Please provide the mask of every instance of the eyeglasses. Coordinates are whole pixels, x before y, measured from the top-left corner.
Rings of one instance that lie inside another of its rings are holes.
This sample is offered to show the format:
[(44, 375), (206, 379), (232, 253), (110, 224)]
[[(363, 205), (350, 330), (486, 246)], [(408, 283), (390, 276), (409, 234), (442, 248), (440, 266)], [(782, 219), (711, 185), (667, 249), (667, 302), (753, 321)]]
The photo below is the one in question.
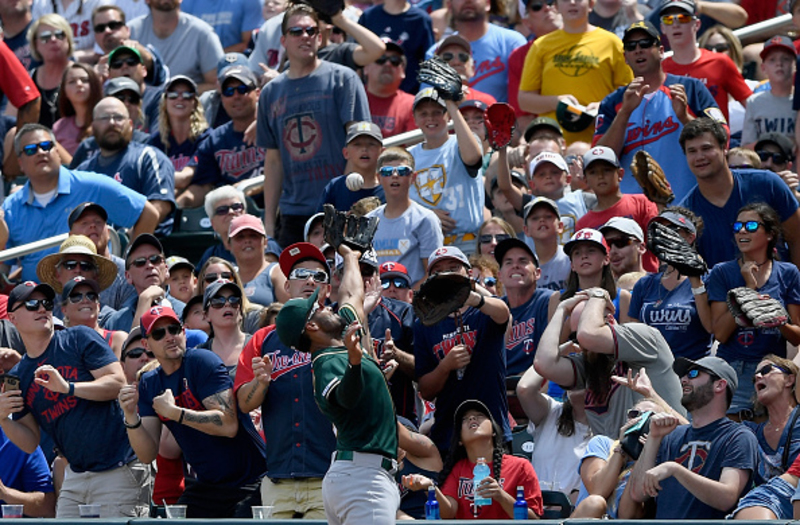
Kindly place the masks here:
[(73, 304), (77, 304), (81, 302), (85, 299), (91, 302), (99, 302), (99, 297), (97, 293), (89, 291), (91, 292), (69, 294), (68, 298), (69, 302)]
[(723, 53), (728, 51), (729, 49), (729, 44), (725, 43), (721, 43), (719, 44), (707, 44), (705, 47), (706, 50), (712, 51), (718, 53)]
[(628, 420), (634, 419), (639, 417), (646, 412), (635, 408), (630, 408), (632, 409), (628, 409), (626, 414)]
[(759, 226), (764, 224), (757, 221), (748, 221), (744, 222), (740, 221), (733, 222), (733, 233), (740, 233), (743, 227), (747, 233), (753, 233), (757, 231)]
[(125, 25), (122, 21), (111, 21), (111, 22), (100, 24), (94, 25), (94, 33), (104, 33), (108, 29), (115, 31), (121, 28)]
[(228, 215), (231, 210), (236, 213), (244, 211), (244, 204), (240, 203), (232, 203), (234, 204), (218, 206), (215, 210), (215, 215), (220, 216)]
[(166, 98), (172, 100), (180, 98), (187, 100), (193, 99), (195, 97), (195, 93), (187, 91), (181, 92), (177, 92), (171, 91), (166, 93)]
[(374, 61), (379, 65), (384, 65), (387, 61), (391, 63), (391, 65), (397, 67), (401, 65), (403, 60), (400, 56), (394, 55), (384, 55)]
[(209, 273), (205, 275), (204, 280), (208, 285), (220, 279), (224, 280), (233, 281), (233, 272), (221, 272), (219, 273)]
[(12, 311), (17, 311), (23, 306), (29, 311), (34, 312), (39, 310), (40, 306), (44, 308), (47, 311), (52, 311), (54, 307), (54, 301), (47, 299), (30, 299), (25, 301), (20, 305), (13, 309)]
[(287, 29), (286, 34), (293, 37), (300, 37), (304, 34), (310, 37), (317, 35), (319, 28), (316, 26), (300, 27), (302, 26), (294, 26)]
[(498, 280), (494, 277), (486, 277), (482, 279), (479, 277), (474, 279), (476, 283), (481, 284), (488, 287), (492, 287), (496, 286)]
[(223, 296), (215, 296), (209, 300), (209, 306), (215, 309), (222, 309), (226, 304), (230, 304), (231, 308), (237, 308), (241, 303), (241, 297), (236, 295), (232, 295), (227, 297)]
[(59, 263), (58, 265), (68, 271), (73, 271), (80, 266), (80, 270), (84, 272), (97, 271), (98, 269), (94, 262), (88, 261), (66, 260)]
[(127, 58), (117, 59), (109, 63), (109, 67), (112, 69), (119, 69), (126, 65), (130, 67), (134, 67), (142, 62), (136, 57), (131, 56)]
[(632, 52), (636, 50), (637, 46), (642, 49), (650, 49), (656, 44), (657, 40), (651, 37), (635, 40), (630, 40), (623, 42), (624, 50), (628, 52)]
[(105, 115), (97, 117), (93, 120), (104, 122), (112, 123), (117, 122), (124, 123), (129, 118), (125, 116), (120, 114), (111, 114), (109, 115)]
[(460, 62), (465, 63), (470, 59), (470, 54), (463, 52), (454, 53), (448, 52), (446, 53), (442, 53), (441, 57), (444, 61), (449, 63), (453, 58), (458, 57)]
[(124, 354), (123, 359), (131, 358), (136, 359), (145, 354), (150, 358), (154, 360), (155, 356), (152, 352), (143, 350), (145, 349), (140, 347), (131, 350)]
[(66, 33), (62, 30), (57, 30), (55, 31), (45, 31), (41, 33), (38, 37), (39, 41), (43, 43), (47, 43), (54, 38), (60, 41), (66, 40)]
[(382, 166), (379, 171), (381, 177), (390, 177), (396, 174), (401, 177), (406, 177), (411, 175), (413, 171), (411, 167), (407, 166)]
[(631, 237), (620, 237), (611, 239), (605, 238), (606, 242), (609, 246), (613, 246), (620, 249), (624, 248), (632, 244), (635, 240)]
[(246, 94), (253, 90), (253, 88), (245, 85), (241, 84), (235, 87), (231, 86), (222, 89), (222, 95), (226, 97), (232, 97), (237, 92), (242, 95)]
[(542, 10), (545, 6), (550, 7), (554, 6), (555, 0), (545, 0), (544, 2), (540, 2), (534, 3), (529, 4), (528, 9), (534, 12), (538, 12)]
[(494, 240), (499, 243), (512, 237), (508, 234), (495, 234), (497, 235), (489, 234), (482, 234), (480, 237), (480, 244), (486, 244), (490, 243)]
[(132, 105), (137, 105), (140, 103), (141, 97), (138, 95), (132, 93), (126, 94), (118, 94), (112, 95), (116, 98), (124, 103)]
[(665, 25), (669, 26), (673, 25), (676, 21), (680, 24), (687, 24), (693, 21), (694, 17), (688, 14), (673, 14), (671, 15), (665, 15), (661, 16), (661, 22)]
[(759, 369), (757, 369), (754, 373), (753, 381), (755, 384), (757, 375), (765, 376), (769, 374), (775, 370), (777, 370), (784, 374), (789, 374), (790, 372), (782, 367), (772, 363), (768, 363)]
[(38, 143), (25, 146), (22, 148), (22, 152), (27, 156), (34, 156), (40, 149), (44, 152), (50, 152), (54, 148), (55, 144), (53, 141), (43, 141)]
[(328, 275), (324, 271), (305, 268), (296, 268), (291, 271), (288, 277), (289, 280), (306, 280), (311, 276), (316, 283), (328, 283)]
[(151, 331), (147, 337), (151, 338), (155, 341), (163, 340), (167, 333), (171, 335), (176, 336), (182, 332), (182, 325), (178, 323), (174, 323), (164, 327), (158, 328)]
[(384, 289), (389, 289), (391, 285), (398, 289), (409, 289), (410, 287), (409, 283), (405, 279), (398, 277), (392, 277), (390, 278), (385, 278), (381, 279), (381, 287)]
[(776, 152), (772, 152), (764, 150), (755, 151), (763, 163), (771, 159), (774, 164), (783, 164), (787, 162), (787, 156), (782, 153)]
[(140, 257), (135, 259), (130, 262), (130, 266), (134, 266), (138, 268), (143, 268), (149, 261), (153, 266), (158, 265), (164, 262), (164, 257), (160, 254), (155, 254), (148, 257)]

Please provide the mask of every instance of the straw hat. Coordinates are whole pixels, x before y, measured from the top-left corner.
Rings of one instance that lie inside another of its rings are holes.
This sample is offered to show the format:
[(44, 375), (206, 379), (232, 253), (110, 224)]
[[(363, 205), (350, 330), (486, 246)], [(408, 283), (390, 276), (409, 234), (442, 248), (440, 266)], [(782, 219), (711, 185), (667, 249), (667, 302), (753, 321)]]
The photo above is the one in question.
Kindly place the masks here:
[(111, 260), (97, 254), (96, 245), (88, 237), (81, 235), (70, 235), (61, 245), (58, 253), (51, 254), (43, 258), (37, 265), (37, 275), (40, 282), (50, 284), (58, 293), (62, 292), (63, 287), (56, 277), (56, 265), (68, 254), (78, 254), (90, 256), (98, 268), (98, 274), (96, 280), (100, 286), (101, 291), (107, 288), (115, 281), (118, 271), (118, 266)]

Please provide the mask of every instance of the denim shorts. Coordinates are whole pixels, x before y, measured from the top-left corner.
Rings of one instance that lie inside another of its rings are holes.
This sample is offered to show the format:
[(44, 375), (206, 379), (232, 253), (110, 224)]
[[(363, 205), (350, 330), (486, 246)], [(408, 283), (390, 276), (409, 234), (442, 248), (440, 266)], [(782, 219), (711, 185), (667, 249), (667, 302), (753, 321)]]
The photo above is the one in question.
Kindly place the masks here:
[(739, 502), (736, 508), (728, 518), (732, 518), (741, 510), (751, 507), (764, 507), (770, 510), (776, 515), (778, 519), (792, 519), (793, 515), (792, 499), (796, 489), (786, 481), (779, 477), (775, 477), (764, 484), (753, 489), (744, 496)]
[(752, 379), (754, 377), (756, 368), (760, 361), (746, 361), (736, 360), (734, 361), (729, 361), (730, 366), (736, 371), (738, 380), (738, 387), (733, 396), (731, 404), (727, 411), (728, 414), (736, 414), (743, 411), (748, 411), (752, 412), (753, 408), (755, 391)]

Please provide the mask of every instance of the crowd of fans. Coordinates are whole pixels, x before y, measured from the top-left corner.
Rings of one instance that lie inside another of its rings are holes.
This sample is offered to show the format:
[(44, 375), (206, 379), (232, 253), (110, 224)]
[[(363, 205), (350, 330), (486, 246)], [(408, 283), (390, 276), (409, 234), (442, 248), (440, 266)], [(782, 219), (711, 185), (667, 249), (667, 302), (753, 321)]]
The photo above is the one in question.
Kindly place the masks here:
[[(331, 523), (378, 523), (425, 518), (425, 501), (436, 498), (443, 518), (511, 519), (520, 486), (531, 518), (544, 516), (549, 495), (561, 493), (577, 518), (790, 519), (800, 515), (800, 429), (797, 388), (800, 336), (800, 182), (795, 167), (800, 95), (795, 78), (800, 47), (786, 24), (743, 43), (732, 30), (789, 13), (800, 30), (800, 0), (519, 0), (388, 0), (372, 5), (349, 3), (325, 15), (329, 6), (271, 0), (0, 0), (0, 74), (3, 193), (0, 248), (18, 247), (67, 232), (63, 244), (7, 260), (0, 312), (0, 503), (21, 504), (29, 517), (77, 518), (81, 504), (100, 504), (102, 517), (147, 516), (162, 504), (185, 504), (190, 518), (251, 517), (251, 506), (272, 505), (274, 518), (326, 519)], [(435, 324), (417, 318), (412, 297), (424, 282), (445, 271), (467, 276), (474, 286), (460, 308)], [(371, 249), (358, 253), (326, 243), (324, 206), (379, 220)], [(788, 313), (785, 322), (755, 328), (730, 313), (728, 291), (741, 286), (778, 300)], [(675, 231), (708, 265), (705, 275), (685, 275), (647, 247), (654, 225)], [(172, 235), (193, 207), (216, 238), (199, 258), (172, 250)], [(641, 150), (661, 166), (675, 196), (667, 204), (644, 195), (629, 166)], [(460, 98), (418, 82), (419, 63), (436, 55), (462, 79)], [(484, 112), (497, 103), (509, 103), (518, 118), (511, 144), (495, 145)], [(491, 475), (473, 484), (473, 468), (483, 457)], [(513, 445), (523, 433), (533, 442), (532, 450)]]

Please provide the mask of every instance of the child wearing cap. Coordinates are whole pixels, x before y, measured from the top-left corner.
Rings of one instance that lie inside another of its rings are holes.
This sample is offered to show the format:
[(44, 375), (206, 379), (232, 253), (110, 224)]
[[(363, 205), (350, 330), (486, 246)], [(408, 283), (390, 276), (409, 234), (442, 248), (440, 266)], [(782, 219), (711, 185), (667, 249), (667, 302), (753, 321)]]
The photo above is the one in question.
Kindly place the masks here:
[[(597, 204), (578, 220), (576, 228), (580, 230), (586, 228), (598, 229), (608, 222), (612, 217), (626, 217), (634, 220), (645, 231), (650, 220), (658, 214), (658, 207), (642, 194), (622, 194), (620, 187), (620, 182), (625, 174), (620, 165), (615, 152), (610, 148), (602, 146), (595, 146), (584, 157), (584, 171), (586, 183), (597, 197)], [(644, 269), (649, 272), (655, 272), (658, 268), (657, 262), (654, 256), (648, 252), (643, 263)]]
[[(485, 198), (485, 192), (480, 171), (483, 153), (478, 139), (470, 129), (455, 102), (442, 100), (433, 88), (425, 88), (416, 95), (413, 107), (414, 118), (424, 137), (424, 142), (408, 149), (414, 158), (417, 174), (410, 195), (412, 200), (434, 211), (441, 220), (445, 244), (457, 246), (468, 254), (475, 251), (475, 233), (483, 221)], [(455, 136), (450, 136), (447, 127), (450, 118), (454, 123)]]
[(560, 243), (560, 238), (564, 230), (564, 225), (558, 213), (558, 206), (553, 200), (539, 196), (527, 204), (523, 213), (525, 224), (524, 229), (527, 244), (533, 244), (533, 248), (538, 258), (541, 275), (537, 282), (537, 288), (545, 288), (557, 291), (564, 288), (570, 272), (570, 260)]
[(346, 160), (344, 174), (334, 178), (325, 187), (317, 206), (318, 211), (323, 211), (324, 204), (332, 204), (337, 210), (344, 211), (350, 210), (351, 206), (361, 199), (374, 196), (385, 203), (384, 190), (380, 183), (376, 169), (378, 157), (383, 149), (383, 137), (380, 129), (375, 123), (363, 121), (354, 123), (348, 127), (345, 146), (342, 151), (343, 156)]
[(378, 157), (378, 172), (386, 200), (385, 204), (367, 214), (368, 217), (376, 217), (380, 219), (373, 241), (373, 246), (377, 253), (379, 262), (401, 262), (407, 269), (412, 283), (418, 283), (425, 278), (427, 263), (427, 256), (443, 244), (442, 224), (434, 212), (411, 200), (409, 189), (417, 175), (414, 171), (415, 159), (409, 152), (402, 148), (392, 147), (387, 149)]
[(184, 303), (188, 303), (193, 296), (197, 283), (197, 278), (194, 274), (194, 265), (183, 257), (173, 256), (167, 259), (168, 275), (166, 282), (168, 286), (169, 294), (173, 297)]
[(761, 68), (770, 82), (770, 90), (758, 92), (747, 99), (741, 142), (744, 147), (752, 147), (766, 132), (778, 132), (794, 140), (796, 113), (792, 108), (795, 64), (797, 56), (792, 40), (786, 36), (774, 36), (765, 43), (760, 55), (762, 61)]

